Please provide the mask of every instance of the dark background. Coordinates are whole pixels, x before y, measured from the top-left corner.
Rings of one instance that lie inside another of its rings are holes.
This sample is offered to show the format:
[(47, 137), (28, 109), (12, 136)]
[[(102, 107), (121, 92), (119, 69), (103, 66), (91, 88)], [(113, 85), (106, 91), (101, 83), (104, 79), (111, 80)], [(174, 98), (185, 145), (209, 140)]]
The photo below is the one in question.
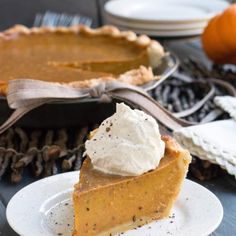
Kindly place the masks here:
[(91, 17), (93, 20), (93, 26), (97, 26), (97, 20), (98, 16), (97, 7), (98, 4), (106, 1), (102, 0), (101, 1), (95, 0), (0, 0), (0, 30), (3, 30), (15, 24), (23, 24), (27, 26), (32, 26), (34, 18), (37, 13), (43, 13), (48, 10), (49, 10), (61, 13), (65, 12), (71, 14), (80, 14)]
[[(54, 11), (62, 13), (63, 12), (74, 14), (80, 13), (80, 14), (91, 17), (93, 20), (93, 26), (97, 26), (100, 22), (99, 18), (99, 14), (97, 11), (99, 5), (101, 6), (108, 0), (0, 0), (0, 30), (3, 30), (15, 24), (23, 24), (27, 26), (31, 26), (33, 22), (36, 13), (42, 13), (48, 10)], [(236, 2), (236, 0), (227, 0), (230, 2)], [(212, 0), (205, 0), (210, 1)]]

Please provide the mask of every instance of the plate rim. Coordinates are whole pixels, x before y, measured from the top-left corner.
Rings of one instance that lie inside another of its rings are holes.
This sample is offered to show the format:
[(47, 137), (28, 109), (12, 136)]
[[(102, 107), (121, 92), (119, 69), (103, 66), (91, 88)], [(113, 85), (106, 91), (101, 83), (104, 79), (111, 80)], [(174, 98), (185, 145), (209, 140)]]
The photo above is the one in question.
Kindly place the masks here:
[[(164, 20), (146, 19), (146, 20), (141, 18), (135, 17), (130, 17), (118, 14), (119, 13), (115, 13), (110, 9), (109, 8), (116, 2), (121, 2), (121, 0), (110, 0), (112, 1), (107, 1), (104, 5), (104, 11), (109, 14), (117, 18), (123, 19), (131, 21), (151, 23), (157, 23), (155, 22), (163, 23), (167, 23), (167, 24), (175, 22), (176, 23), (196, 22), (202, 21), (206, 21), (219, 12), (220, 11), (212, 11), (209, 13), (208, 13), (207, 17), (206, 17), (199, 19), (194, 19), (176, 20), (170, 20), (166, 19)], [(215, 2), (216, 5), (217, 3), (220, 4), (224, 5), (224, 8), (222, 5), (221, 10), (222, 10), (226, 8), (226, 7), (230, 5), (227, 1), (223, 0), (212, 0), (211, 4), (208, 4), (208, 6), (212, 6)], [(143, 1), (141, 0), (137, 0), (141, 2)], [(185, 0), (181, 0), (186, 2), (188, 2)], [(199, 1), (196, 2), (199, 4)], [(128, 1), (133, 1), (131, 0), (130, 0)], [(136, 2), (138, 1), (136, 0), (135, 0)], [(172, 0), (171, 0), (169, 1), (174, 1)], [(127, 2), (126, 5), (127, 7)]]
[(207, 21), (198, 22), (171, 24), (150, 23), (142, 22), (134, 22), (122, 19), (120, 19), (111, 15), (107, 13), (105, 13), (105, 18), (106, 24), (116, 24), (125, 27), (129, 27), (135, 29), (147, 29), (151, 30), (170, 31), (176, 31), (187, 30), (200, 29), (205, 27), (207, 23)]
[[(47, 177), (36, 181), (26, 186), (17, 192), (10, 200), (7, 206), (6, 211), (6, 217), (9, 224), (12, 229), (17, 233), (21, 235), (25, 235), (21, 231), (18, 226), (14, 224), (14, 216), (12, 219), (11, 211), (11, 207), (14, 207), (14, 204), (17, 204), (17, 199), (21, 193), (28, 189), (32, 188), (32, 186), (36, 185), (40, 182), (47, 182), (49, 178), (51, 182), (54, 179), (60, 179), (61, 176), (67, 176), (67, 178), (72, 180), (73, 179), (77, 176), (78, 177), (80, 171), (72, 171), (70, 172), (62, 173), (52, 176)], [(185, 178), (184, 182), (185, 184), (194, 186), (195, 189), (195, 187), (199, 188), (207, 194), (210, 198), (212, 200), (214, 199), (215, 202), (218, 206), (218, 212), (219, 216), (217, 216), (217, 222), (213, 226), (209, 228), (208, 232), (206, 232), (207, 235), (215, 231), (218, 227), (222, 221), (224, 213), (223, 207), (220, 200), (219, 199), (216, 195), (205, 187), (198, 183), (194, 181)]]
[(135, 32), (137, 34), (145, 34), (151, 36), (163, 38), (167, 37), (171, 38), (180, 37), (184, 37), (197, 36), (201, 35), (204, 29), (202, 28), (191, 30), (181, 30), (177, 32), (177, 31), (170, 30), (166, 31), (157, 30), (141, 29), (136, 29), (129, 27), (125, 27), (114, 23), (114, 25), (123, 31), (124, 30), (131, 30)]
[(6, 218), (8, 223), (13, 230), (18, 234), (22, 236), (24, 234), (18, 230), (16, 228), (12, 222), (15, 220), (10, 219), (10, 215), (9, 210), (11, 206), (15, 200), (16, 197), (19, 197), (16, 195), (19, 195), (27, 189), (33, 187), (31, 186), (36, 185), (40, 182), (47, 182), (49, 178), (50, 179), (56, 179), (61, 177), (59, 176), (68, 175), (68, 178), (72, 178), (72, 175), (77, 175), (79, 180), (79, 175), (80, 171), (69, 171), (71, 172), (61, 173), (54, 175), (46, 177), (43, 178), (35, 181), (27, 185), (14, 194), (8, 203), (6, 209)]

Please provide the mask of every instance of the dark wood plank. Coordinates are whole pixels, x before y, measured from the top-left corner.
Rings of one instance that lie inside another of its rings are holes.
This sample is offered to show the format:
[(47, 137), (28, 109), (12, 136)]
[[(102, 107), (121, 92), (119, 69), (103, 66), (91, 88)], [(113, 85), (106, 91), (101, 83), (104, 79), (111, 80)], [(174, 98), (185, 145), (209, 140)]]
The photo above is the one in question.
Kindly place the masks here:
[(4, 226), (6, 222), (5, 210), (6, 212), (5, 206), (4, 206), (2, 201), (0, 199), (0, 236), (1, 234), (1, 228), (2, 230)]

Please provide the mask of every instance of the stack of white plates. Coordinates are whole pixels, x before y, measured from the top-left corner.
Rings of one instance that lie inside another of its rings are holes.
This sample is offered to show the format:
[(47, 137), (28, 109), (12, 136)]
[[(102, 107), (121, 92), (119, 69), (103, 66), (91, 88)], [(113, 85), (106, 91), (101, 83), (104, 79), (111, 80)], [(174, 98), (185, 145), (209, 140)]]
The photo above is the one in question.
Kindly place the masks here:
[(147, 34), (152, 36), (165, 37), (177, 37), (198, 35), (201, 34), (209, 19), (229, 6), (229, 3), (223, 0), (110, 0), (105, 5), (105, 19), (106, 23), (115, 25), (123, 30), (131, 30), (141, 34)]

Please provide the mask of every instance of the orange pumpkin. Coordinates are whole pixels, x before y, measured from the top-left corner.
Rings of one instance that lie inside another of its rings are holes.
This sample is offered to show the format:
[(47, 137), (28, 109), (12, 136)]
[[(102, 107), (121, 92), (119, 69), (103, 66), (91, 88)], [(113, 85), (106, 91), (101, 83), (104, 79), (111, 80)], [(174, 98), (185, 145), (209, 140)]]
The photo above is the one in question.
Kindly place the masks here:
[(228, 63), (232, 64), (236, 64), (236, 4), (233, 4), (222, 13), (212, 18), (205, 29), (202, 36), (202, 40), (203, 48), (209, 58), (213, 60), (216, 63), (223, 64)]

